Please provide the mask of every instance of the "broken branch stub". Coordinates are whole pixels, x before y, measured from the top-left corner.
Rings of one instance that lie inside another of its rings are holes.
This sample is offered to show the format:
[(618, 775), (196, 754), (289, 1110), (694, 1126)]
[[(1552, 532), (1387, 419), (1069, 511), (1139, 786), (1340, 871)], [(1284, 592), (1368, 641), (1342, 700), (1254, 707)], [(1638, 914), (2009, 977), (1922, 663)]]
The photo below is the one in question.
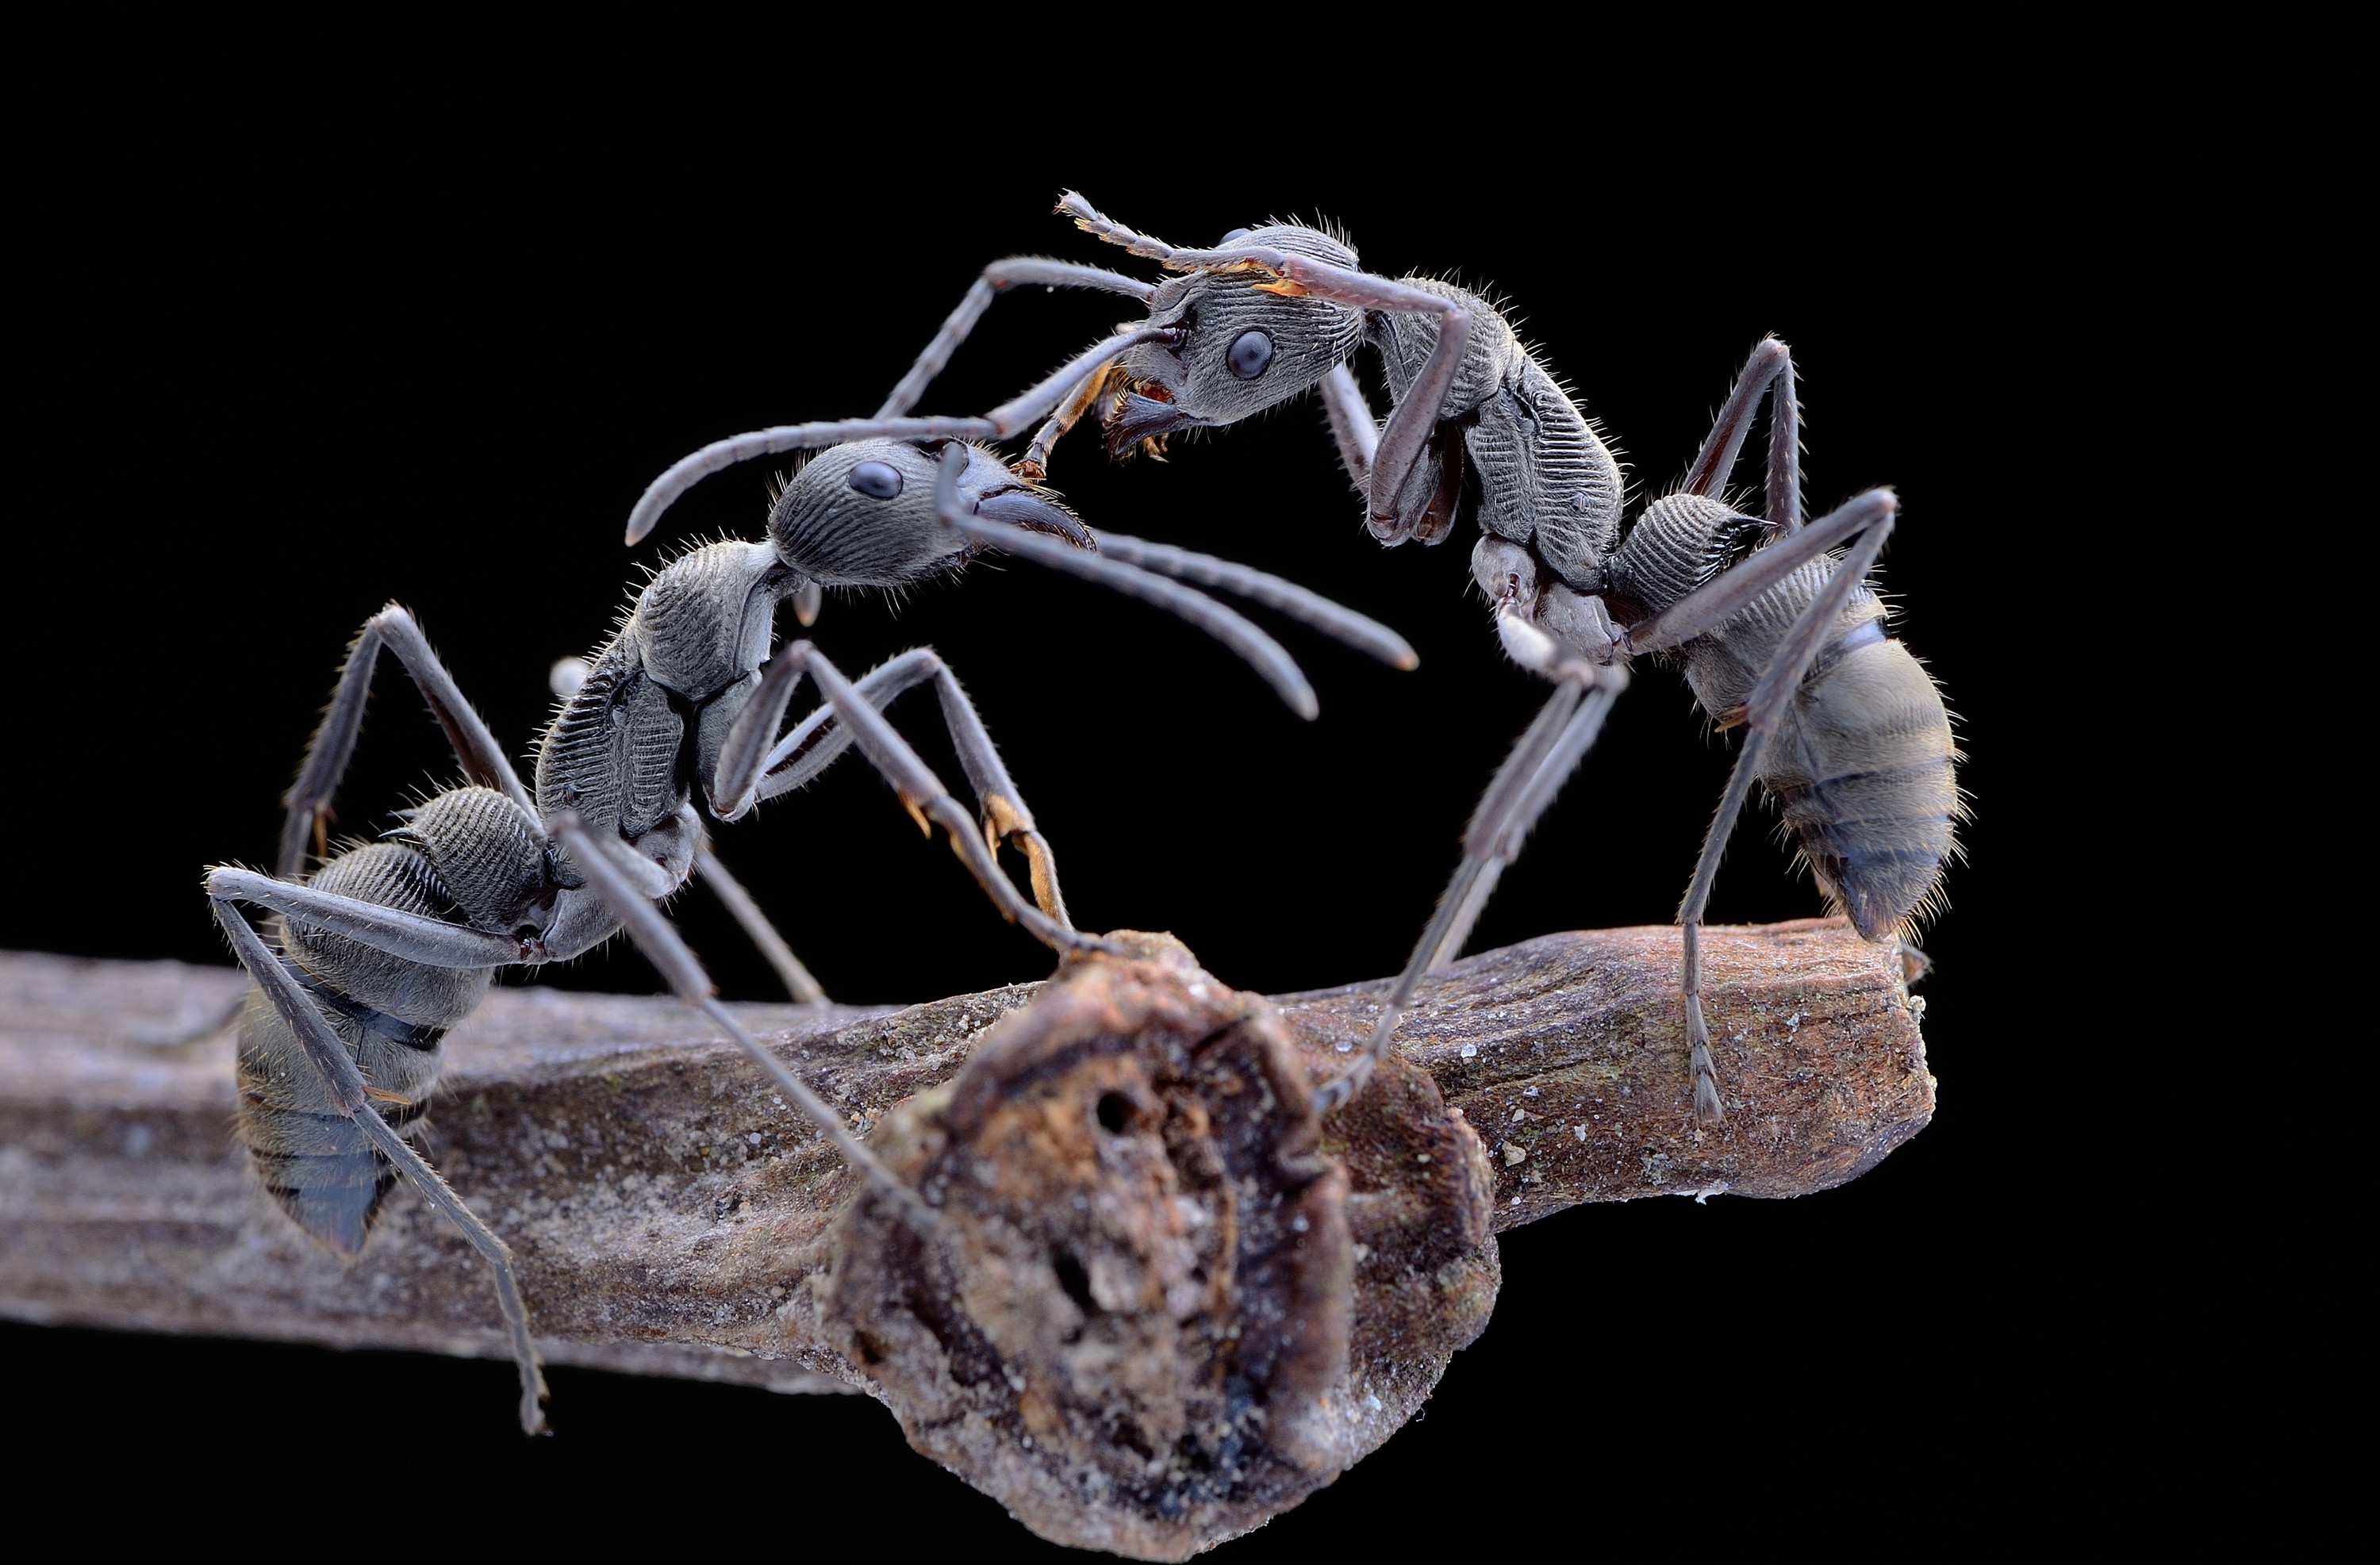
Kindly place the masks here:
[[(819, 1307), (828, 1333), (869, 1377), (916, 1447), (993, 1495), (1042, 1536), (1138, 1558), (1180, 1559), (1262, 1523), (1330, 1481), (1402, 1425), (1488, 1316), (1498, 1283), (1483, 1149), (1424, 1074), (1400, 1063), (1361, 1113), (1325, 1128), (1313, 1115), (1307, 1066), (1269, 1003), (1220, 985), (1170, 938), (1126, 935), (1137, 957), (1072, 962), (1030, 1007), (999, 1025), (955, 1079), (897, 1108), (877, 1133), (882, 1156), (941, 1213), (942, 1233), (929, 1245), (865, 1197), (837, 1223)], [(1358, 1268), (1388, 1280), (1383, 1298), (1355, 1303)]]
[[(1216, 983), (1170, 938), (1126, 935), (1136, 958), (1071, 961), (1031, 1007), (1002, 1021), (954, 1080), (898, 1108), (877, 1131), (880, 1154), (941, 1213), (941, 1232), (929, 1243), (866, 1195), (836, 1225), (819, 1308), (827, 1333), (868, 1376), (917, 1448), (998, 1498), (1037, 1533), (1066, 1545), (1176, 1560), (1262, 1523), (1330, 1481), (1401, 1423), (1488, 1318), (1497, 1275), (1488, 1220), (1488, 1183), (1478, 1143), (1420, 1073), (1403, 1069), (1379, 1106), (1415, 1116), (1390, 1157), (1328, 1157), (1303, 1061), (1270, 1004)], [(1385, 1266), (1426, 1260), (1435, 1299), (1375, 1315), (1350, 1361), (1358, 1242), (1351, 1235), (1351, 1173), (1366, 1205), (1362, 1255)], [(1386, 1383), (1400, 1406), (1388, 1413), (1374, 1385)], [(1450, 1268), (1471, 1287), (1439, 1286)], [(1416, 1162), (1423, 1142), (1442, 1155)]]
[[(548, 1362), (883, 1397), (916, 1442), (1052, 1537), (1173, 1558), (1284, 1510), (1394, 1433), (1485, 1322), (1500, 1280), (1489, 1232), (1584, 1202), (1663, 1194), (1803, 1195), (1855, 1177), (1928, 1122), (1934, 1086), (1897, 959), (1833, 920), (1705, 932), (1710, 1026), (1730, 1096), (1724, 1125), (1697, 1131), (1686, 1099), (1672, 928), (1558, 934), (1465, 961), (1425, 983), (1392, 1058), (1365, 1095), (1316, 1128), (1296, 1082), (1332, 1074), (1372, 1024), (1385, 983), (1261, 1001), (1217, 984), (1170, 940), (1142, 936), (1135, 958), (1072, 964), (1059, 979), (892, 1012), (739, 1006), (745, 1022), (865, 1132), (914, 1179), (943, 1182), (943, 1240), (905, 1262), (842, 1163), (728, 1046), (669, 1001), (499, 989), (449, 1041), (450, 1073), (429, 1149), (456, 1188), (511, 1244)], [(351, 1269), (311, 1245), (262, 1196), (226, 1131), (233, 1105), (229, 1038), (181, 1043), (246, 987), (233, 971), (0, 954), (0, 1313), (18, 1319), (504, 1356), (482, 1269), (442, 1220), (400, 1196)]]

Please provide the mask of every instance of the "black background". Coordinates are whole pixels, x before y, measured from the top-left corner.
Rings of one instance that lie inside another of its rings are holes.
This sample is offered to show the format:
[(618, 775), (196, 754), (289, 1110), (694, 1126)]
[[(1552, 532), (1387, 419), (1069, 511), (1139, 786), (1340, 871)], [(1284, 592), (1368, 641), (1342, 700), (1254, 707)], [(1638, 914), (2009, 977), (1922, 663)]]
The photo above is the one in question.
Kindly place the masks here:
[[(707, 480), (633, 552), (619, 527), (646, 481), (699, 443), (762, 424), (871, 412), (987, 259), (1022, 251), (1135, 267), (1048, 212), (1069, 184), (1128, 223), (1190, 245), (1276, 213), (1342, 221), (1373, 271), (1433, 273), (1492, 289), (1622, 452), (1638, 500), (1676, 480), (1752, 344), (1775, 331), (1798, 357), (1811, 513), (1882, 481), (1905, 503), (1882, 577), (1959, 716), (1976, 816), (1935, 928), (1926, 1032), (1942, 1102), (1937, 1123), (1854, 1185), (1794, 1203), (1656, 1201), (1575, 1210), (1506, 1236), (1503, 1300), (1417, 1425), (1238, 1552), (1492, 1539), (1491, 1496), (1617, 1500), (1682, 1531), (1900, 1506), (1912, 1442), (1958, 1442), (1984, 1417), (2038, 1415), (2034, 1333), (2069, 1282), (2028, 1174), (2050, 1125), (2028, 1109), (2032, 1078), (2082, 1025), (2018, 966), (2047, 849), (2038, 769), (2080, 758), (2045, 693), (2057, 650), (2005, 631), (2077, 420), (2106, 378), (2096, 323), (2111, 289), (2068, 204), (2067, 171), (1950, 130), (1873, 127), (1777, 162), (1614, 128), (1588, 155), (1527, 138), (1468, 166), (1439, 153), (1340, 168), (1292, 147), (1203, 163), (1144, 146), (988, 159), (838, 151), (832, 158), (662, 154), (573, 125), (455, 138), (421, 116), (324, 136), (267, 117), (147, 146), (46, 190), (48, 281), (28, 322), (14, 607), (21, 659), (6, 805), (18, 877), (0, 945), (223, 964), (197, 878), (209, 862), (270, 863), (284, 789), (355, 627), (385, 601), (409, 605), (497, 734), (525, 757), (548, 711), (547, 664), (601, 643), (641, 571), (697, 537), (762, 535), (766, 464)], [(1376, 546), (1310, 400), (1149, 461), (1111, 466), (1080, 435), (1060, 448), (1052, 479), (1093, 526), (1207, 549), (1303, 581), (1398, 627), (1422, 654), (1404, 674), (1276, 624), (1320, 693), (1320, 721), (1303, 724), (1216, 644), (1153, 612), (1022, 565), (982, 565), (906, 599), (834, 598), (812, 635), (848, 673), (930, 643), (960, 672), (1056, 849), (1079, 924), (1172, 929), (1226, 982), (1277, 993), (1391, 973), (1427, 916), (1476, 793), (1544, 690), (1503, 661), (1467, 576), (1468, 522), (1439, 550)], [(348, 1438), (512, 1495), (551, 1536), (612, 1474), (663, 1472), (700, 1501), (702, 1536), (1031, 1546), (991, 1503), (911, 1453), (876, 1406), (555, 1371), (552, 1440), (525, 1447), (512, 1430), (509, 1366), (9, 1328), (13, 1418), (110, 1461), (212, 1485), (299, 1445)], [(940, 843), (925, 844), (873, 774), (854, 763), (719, 834), (719, 847), (837, 999), (909, 1001), (1041, 975), (1047, 953), (995, 918)], [(1563, 928), (1668, 921), (1730, 761), (1673, 673), (1648, 665), (1482, 922), (1473, 950)], [(961, 413), (1002, 400), (1131, 311), (1113, 298), (1026, 294), (999, 303), (924, 406)], [(453, 777), (436, 727), (386, 669), (341, 805), (350, 831)], [(1817, 912), (1765, 816), (1739, 829), (1711, 913), (1721, 923)], [(769, 973), (700, 893), (680, 904), (682, 924), (731, 997), (772, 997)], [(623, 947), (534, 981), (651, 991), (651, 971)], [(2038, 1448), (2007, 1448), (1965, 1471), (2053, 1486)], [(913, 695), (894, 715), (955, 782), (929, 701)]]

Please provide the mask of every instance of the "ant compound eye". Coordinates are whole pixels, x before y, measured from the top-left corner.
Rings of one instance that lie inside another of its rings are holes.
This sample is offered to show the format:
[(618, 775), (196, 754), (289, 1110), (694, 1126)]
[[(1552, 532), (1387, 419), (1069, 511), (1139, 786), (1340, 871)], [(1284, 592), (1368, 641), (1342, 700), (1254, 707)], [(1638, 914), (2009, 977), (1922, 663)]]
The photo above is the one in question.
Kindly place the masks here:
[(1248, 237), (1251, 230), (1245, 227), (1239, 227), (1232, 230), (1224, 235), (1219, 243), (1219, 246), (1229, 246)]
[(1249, 330), (1232, 343), (1228, 354), (1229, 368), (1235, 377), (1245, 381), (1256, 379), (1267, 370), (1274, 356), (1274, 346), (1270, 337), (1262, 330)]
[(888, 500), (898, 495), (904, 487), (904, 478), (893, 467), (880, 461), (868, 461), (860, 464), (852, 470), (847, 480), (851, 489), (864, 495), (881, 500)]

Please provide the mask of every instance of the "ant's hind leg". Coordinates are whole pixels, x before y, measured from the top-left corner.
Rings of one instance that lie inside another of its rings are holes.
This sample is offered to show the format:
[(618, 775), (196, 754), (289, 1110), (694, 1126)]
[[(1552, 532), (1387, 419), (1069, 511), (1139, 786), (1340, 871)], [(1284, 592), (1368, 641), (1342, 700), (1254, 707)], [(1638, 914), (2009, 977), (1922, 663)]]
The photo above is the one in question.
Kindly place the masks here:
[(276, 860), (275, 875), (285, 880), (302, 871), (310, 845), (318, 856), (333, 795), (353, 755), (379, 653), (383, 646), (395, 655), (427, 700), (471, 782), (504, 792), (534, 821), (537, 814), (503, 749), (467, 699), (407, 610), (391, 603), (367, 621), (351, 644), (330, 704), (310, 742), (300, 775), (282, 799), (287, 814)]
[(239, 960), (301, 1045), (329, 1093), (332, 1107), (358, 1125), (382, 1156), (462, 1232), (491, 1268), (516, 1362), (520, 1384), (519, 1418), (526, 1434), (546, 1432), (540, 1404), (548, 1394), (508, 1246), (475, 1215), (444, 1181), (371, 1106), (371, 1094), (345, 1048), (290, 971), (224, 895), (213, 894), (211, 904)]
[(234, 867), (219, 867), (207, 871), (206, 892), (218, 901), (241, 900), (340, 935), (413, 964), (440, 968), (463, 969), (512, 965), (532, 960), (535, 948), (511, 937), (496, 935)]
[[(1893, 526), (1894, 507), (1888, 494), (1879, 514), (1790, 629), (1756, 683), (1745, 709), (1746, 737), (1699, 853), (1693, 878), (1676, 918), (1682, 927), (1682, 981), (1691, 1053), (1694, 1118), (1706, 1125), (1720, 1122), (1723, 1113), (1701, 1000), (1699, 930), (1725, 845), (1741, 813), (1765, 748), (1815, 658), (1853, 592), (1860, 587)], [(1804, 530), (1802, 539), (1820, 531), (1823, 522)]]
[(1800, 528), (1800, 442), (1798, 400), (1790, 348), (1772, 335), (1756, 346), (1680, 488), (1680, 492), (1708, 496), (1723, 487), (1734, 467), (1763, 394), (1774, 392), (1768, 442), (1765, 518), (1777, 533), (1792, 533)]
[(1822, 518), (1765, 546), (1651, 617), (1624, 629), (1618, 651), (1626, 658), (1669, 649), (1717, 628), (1807, 563), (1850, 539), (1890, 521), (1898, 507), (1892, 491), (1881, 488), (1862, 493)]

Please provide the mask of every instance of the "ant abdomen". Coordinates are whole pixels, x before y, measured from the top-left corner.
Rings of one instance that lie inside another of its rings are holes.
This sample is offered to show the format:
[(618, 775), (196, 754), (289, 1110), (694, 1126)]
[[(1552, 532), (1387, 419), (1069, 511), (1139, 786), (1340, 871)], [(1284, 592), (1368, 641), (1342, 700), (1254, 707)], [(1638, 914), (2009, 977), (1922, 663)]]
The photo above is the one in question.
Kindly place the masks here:
[[(1955, 844), (1955, 823), (1963, 814), (1953, 771), (1957, 756), (1948, 714), (1936, 684), (1903, 644), (1888, 637), (1884, 604), (1864, 586), (1851, 595), (1758, 761), (1757, 776), (1780, 807), (1822, 891), (1868, 940), (1884, 940), (1926, 910)], [(1614, 581), (1632, 600), (1657, 613), (1725, 569), (1759, 524), (1712, 500), (1681, 494), (1651, 504), (1612, 560)], [(1685, 674), (1700, 706), (1724, 728), (1741, 722), (1761, 672), (1832, 575), (1830, 559), (1804, 564), (1711, 633), (1680, 649)]]
[(1887, 940), (1926, 909), (1939, 883), (1943, 864), (1955, 849), (1954, 824), (1961, 812), (1954, 774), (1955, 746), (1937, 686), (1902, 643), (1884, 636), (1882, 606), (1863, 591), (1870, 615), (1822, 650), (1820, 665), (1804, 681), (1759, 767), (1760, 781), (1779, 802), (1823, 892), (1867, 940)]
[[(254, 991), (241, 1018), (238, 1054), (238, 1131), (266, 1187), (285, 1212), (316, 1240), (344, 1257), (358, 1254), (397, 1174), (356, 1122), (339, 1112), (291, 1027), (260, 991)], [(425, 967), (305, 924), (281, 920), (281, 950), (356, 1062), (385, 1122), (403, 1133), (420, 1122), (441, 1073), (443, 1036), (475, 1007), (490, 985), (492, 970)], [(308, 882), (311, 888), (428, 917), (455, 922), (460, 910), (426, 853), (405, 843), (381, 842), (352, 849), (325, 864)]]

